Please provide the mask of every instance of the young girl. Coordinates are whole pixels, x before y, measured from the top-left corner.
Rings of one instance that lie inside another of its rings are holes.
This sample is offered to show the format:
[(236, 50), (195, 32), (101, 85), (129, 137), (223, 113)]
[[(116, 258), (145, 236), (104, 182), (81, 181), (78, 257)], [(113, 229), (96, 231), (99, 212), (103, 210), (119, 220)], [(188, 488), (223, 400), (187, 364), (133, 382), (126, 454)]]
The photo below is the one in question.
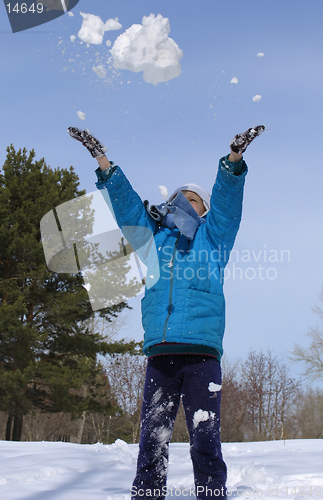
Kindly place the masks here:
[[(148, 360), (141, 415), (141, 431), (136, 475), (131, 490), (132, 498), (146, 500), (160, 500), (169, 494), (166, 486), (169, 444), (181, 397), (183, 403), (190, 440), (190, 450), (194, 473), (196, 499), (203, 500), (211, 496), (225, 498), (227, 469), (221, 453), (220, 429), (221, 377), (220, 359), (223, 353), (222, 343), (225, 319), (225, 304), (223, 292), (223, 270), (228, 261), (241, 220), (243, 189), (248, 167), (241, 155), (253, 139), (264, 130), (265, 126), (258, 126), (236, 136), (230, 143), (231, 153), (220, 159), (218, 172), (211, 196), (195, 183), (180, 186), (164, 204), (150, 207), (147, 201), (143, 202), (131, 186), (121, 169), (108, 160), (104, 154), (106, 149), (101, 143), (87, 132), (72, 127), (68, 129), (70, 135), (81, 142), (98, 162), (96, 187), (101, 190), (125, 236), (135, 249), (146, 243), (138, 241), (143, 234), (142, 227), (152, 235), (158, 257), (159, 273), (158, 279), (146, 284), (145, 295), (142, 301), (142, 319), (144, 331), (144, 353), (148, 356)], [(148, 256), (148, 268), (147, 277), (151, 275)], [(188, 491), (182, 494), (187, 496), (194, 492)]]

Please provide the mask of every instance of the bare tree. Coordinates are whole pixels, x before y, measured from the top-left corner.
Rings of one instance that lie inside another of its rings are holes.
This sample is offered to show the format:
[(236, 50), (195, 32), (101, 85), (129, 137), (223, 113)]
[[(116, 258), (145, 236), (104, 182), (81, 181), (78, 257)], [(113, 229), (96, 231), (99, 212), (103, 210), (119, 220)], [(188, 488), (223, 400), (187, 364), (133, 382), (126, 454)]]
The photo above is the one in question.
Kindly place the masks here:
[(106, 367), (111, 390), (114, 395), (119, 406), (122, 409), (123, 415), (128, 425), (130, 425), (132, 437), (131, 438), (133, 443), (137, 442), (139, 437), (140, 421), (140, 414), (144, 383), (145, 374), (147, 361), (145, 356), (139, 355), (131, 355), (127, 353), (123, 354), (110, 355)]
[[(76, 420), (72, 420), (71, 415), (63, 412), (57, 413), (45, 413), (38, 410), (29, 413), (25, 417), (25, 421), (22, 434), (22, 441), (53, 441), (76, 442), (76, 439), (78, 427)], [(5, 431), (5, 422), (7, 418), (6, 413), (0, 413), (0, 421), (1, 435), (3, 435)]]
[[(306, 335), (312, 340), (308, 348), (303, 347), (296, 343), (289, 359), (293, 362), (300, 362), (304, 363), (305, 367), (303, 375), (313, 382), (318, 378), (323, 377), (323, 332), (318, 326), (309, 330)], [(318, 315), (323, 320), (323, 311), (319, 306), (315, 305), (313, 309), (314, 313)], [(323, 287), (319, 295), (319, 300), (323, 302)]]
[(323, 422), (322, 418), (323, 410), (323, 391), (320, 389), (307, 388), (306, 390), (299, 393), (298, 404), (295, 413), (295, 417), (297, 422), (298, 432), (298, 437), (304, 439), (323, 439)]
[(291, 362), (301, 362), (305, 364), (305, 368), (303, 372), (303, 375), (313, 382), (318, 378), (323, 378), (323, 333), (320, 329), (316, 328), (311, 328), (306, 334), (311, 340), (309, 347), (305, 348), (295, 343), (294, 348), (290, 356)]
[(248, 400), (246, 392), (246, 388), (242, 383), (240, 366), (241, 368), (241, 363), (230, 364), (224, 357), (222, 363), (222, 389), (221, 412), (221, 440), (224, 442), (235, 442), (244, 440), (244, 432), (243, 427), (248, 404)]
[[(121, 315), (108, 318), (95, 315), (87, 321), (89, 330), (92, 334), (99, 331), (103, 338), (104, 337), (107, 342), (111, 343), (119, 340), (119, 334), (129, 322), (129, 313), (124, 312)], [(77, 435), (77, 443), (81, 445), (85, 428), (89, 429), (89, 425), (85, 426), (88, 418), (93, 426), (93, 430), (98, 441), (103, 442), (103, 438), (105, 434), (104, 428), (106, 420), (105, 416), (100, 417), (100, 415), (83, 411), (79, 420), (79, 429)], [(90, 388), (83, 385), (81, 391), (84, 398), (88, 395)], [(86, 434), (89, 435), (89, 430)]]
[(243, 383), (247, 389), (247, 395), (248, 401), (246, 425), (247, 433), (247, 438), (254, 440), (264, 440), (283, 439), (290, 436), (286, 435), (289, 426), (287, 424), (293, 409), (299, 384), (300, 383), (289, 377), (288, 370), (285, 365), (279, 362), (277, 357), (273, 357), (270, 351), (265, 354), (261, 352), (259, 354), (252, 350), (242, 368), (242, 373)]

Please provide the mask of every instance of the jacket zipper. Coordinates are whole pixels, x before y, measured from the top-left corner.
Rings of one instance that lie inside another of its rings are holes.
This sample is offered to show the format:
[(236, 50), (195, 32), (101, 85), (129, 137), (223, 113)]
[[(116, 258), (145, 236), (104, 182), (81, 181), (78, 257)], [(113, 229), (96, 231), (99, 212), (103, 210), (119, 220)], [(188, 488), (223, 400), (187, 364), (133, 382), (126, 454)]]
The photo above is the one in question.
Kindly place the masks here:
[[(163, 338), (162, 342), (166, 342), (166, 333), (169, 320), (171, 314), (173, 309), (172, 297), (173, 293), (174, 279), (174, 274), (173, 272), (171, 279), (169, 291), (168, 312), (165, 322), (163, 333)], [(169, 267), (173, 267), (173, 263), (175, 254), (176, 251), (180, 235), (179, 233), (176, 239), (171, 259), (168, 265)]]

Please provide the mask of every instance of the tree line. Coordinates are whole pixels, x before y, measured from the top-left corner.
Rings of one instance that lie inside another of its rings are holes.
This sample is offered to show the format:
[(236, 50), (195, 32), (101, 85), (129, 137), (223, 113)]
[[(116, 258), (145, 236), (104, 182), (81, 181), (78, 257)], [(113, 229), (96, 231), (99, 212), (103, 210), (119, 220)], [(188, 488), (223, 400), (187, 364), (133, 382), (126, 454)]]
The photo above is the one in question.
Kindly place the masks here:
[[(221, 412), (221, 442), (232, 442), (298, 439), (323, 439), (322, 413), (323, 409), (323, 390), (308, 388), (303, 389), (300, 382), (289, 376), (287, 367), (269, 351), (265, 353), (250, 351), (245, 362), (227, 363), (224, 359)], [(108, 355), (102, 371), (102, 405), (100, 413), (89, 408), (73, 413), (64, 411), (44, 412), (39, 409), (34, 409), (25, 415), (22, 439), (28, 441), (63, 441), (87, 444), (97, 443), (110, 444), (119, 438), (129, 443), (139, 442), (140, 424), (140, 414), (146, 364), (146, 358), (138, 352), (136, 354), (118, 353)], [(172, 442), (189, 442), (183, 407), (180, 405), (172, 437)], [(7, 414), (0, 411), (0, 437), (4, 439), (7, 422)], [(110, 405), (108, 410), (101, 411), (108, 400)], [(87, 390), (88, 386), (84, 386), (83, 391)]]
[[(141, 343), (116, 339), (115, 333), (120, 326), (120, 314), (127, 309), (127, 286), (136, 291), (135, 284), (124, 279), (129, 269), (126, 259), (122, 261), (123, 272), (109, 277), (124, 300), (96, 312), (92, 310), (80, 271), (71, 273), (59, 273), (48, 270), (43, 251), (39, 223), (44, 215), (61, 204), (85, 194), (79, 187), (79, 180), (73, 168), (65, 169), (53, 169), (42, 159), (35, 162), (35, 151), (17, 150), (11, 145), (7, 150), (7, 157), (0, 174), (0, 439), (15, 440), (58, 440), (82, 443), (110, 443), (119, 438), (132, 443), (138, 442), (140, 427), (140, 411), (146, 360), (141, 354)], [(323, 405), (323, 394), (321, 390), (303, 389), (300, 382), (290, 377), (287, 366), (269, 353), (251, 351), (245, 361), (233, 364), (223, 362), (222, 417), (222, 442), (299, 438), (323, 438), (323, 428), (320, 417)], [(291, 360), (305, 363), (305, 375), (314, 379), (323, 373), (323, 335), (317, 328), (309, 332), (312, 342), (308, 349), (295, 345)], [(188, 441), (184, 412), (180, 406), (173, 433), (172, 441)], [(90, 230), (94, 222), (92, 210), (85, 202), (75, 215), (78, 224)], [(323, 312), (316, 306), (316, 312), (323, 318)]]

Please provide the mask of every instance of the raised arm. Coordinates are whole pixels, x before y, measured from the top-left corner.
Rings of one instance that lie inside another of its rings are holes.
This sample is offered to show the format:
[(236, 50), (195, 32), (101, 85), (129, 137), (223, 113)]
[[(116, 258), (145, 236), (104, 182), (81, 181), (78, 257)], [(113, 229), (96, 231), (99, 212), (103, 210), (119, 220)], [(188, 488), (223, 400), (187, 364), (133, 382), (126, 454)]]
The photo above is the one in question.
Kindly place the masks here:
[(135, 192), (127, 178), (119, 167), (110, 162), (105, 155), (107, 148), (86, 130), (71, 127), (67, 130), (71, 136), (83, 144), (97, 161), (99, 166), (96, 171), (98, 180), (96, 184), (124, 235), (129, 242), (136, 251), (141, 250), (138, 254), (142, 260), (146, 263), (147, 257), (147, 245), (150, 246), (156, 227), (156, 222), (149, 216), (139, 195)]
[(231, 151), (231, 152), (228, 157), (228, 161), (236, 163), (240, 162), (242, 159), (242, 153), (238, 153)]
[(243, 194), (245, 179), (248, 169), (246, 163), (242, 158), (242, 154), (255, 137), (261, 134), (265, 128), (263, 125), (257, 127), (248, 129), (245, 133), (236, 135), (230, 144), (231, 151), (229, 155), (220, 159), (217, 177), (212, 191), (211, 202), (211, 208), (207, 218), (207, 232), (212, 244), (219, 254), (219, 260), (224, 268), (227, 263), (241, 222)]
[[(220, 159), (218, 171), (215, 183), (212, 190), (211, 201), (211, 207), (207, 217), (207, 234), (213, 246), (219, 254), (219, 261), (224, 268), (227, 263), (240, 225), (242, 210), (242, 204), (245, 179), (248, 170), (246, 163), (242, 160), (234, 165), (229, 160), (229, 155)], [(232, 172), (235, 168), (241, 172), (237, 175)]]

